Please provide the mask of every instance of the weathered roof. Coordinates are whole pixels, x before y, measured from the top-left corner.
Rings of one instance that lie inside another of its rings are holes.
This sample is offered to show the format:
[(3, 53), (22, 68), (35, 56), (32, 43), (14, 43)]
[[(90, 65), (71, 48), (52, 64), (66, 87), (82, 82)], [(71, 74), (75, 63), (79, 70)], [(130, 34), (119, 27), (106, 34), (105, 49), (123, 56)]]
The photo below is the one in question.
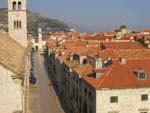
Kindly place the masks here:
[(78, 75), (82, 76), (84, 76), (88, 75), (93, 74), (94, 70), (94, 69), (91, 64), (81, 64), (73, 68), (74, 72), (76, 72)]
[(0, 64), (12, 71), (18, 74), (19, 75), (21, 75), (23, 71), (24, 66), (24, 62), (25, 48), (19, 44), (19, 43), (15, 41), (11, 38), (10, 38), (5, 34), (0, 34)]
[[(150, 87), (150, 79), (149, 72), (150, 74), (150, 69), (149, 62), (150, 64), (150, 59), (130, 59), (132, 60), (127, 60), (127, 63), (123, 65), (118, 62), (119, 61), (114, 61), (114, 64), (112, 66), (108, 68), (102, 77), (96, 79), (92, 77), (88, 76), (84, 76), (84, 80), (88, 82), (91, 86), (97, 89), (106, 88), (114, 89), (131, 88), (149, 87)], [(140, 80), (138, 79), (136, 73), (134, 72), (138, 70), (139, 71), (144, 71), (146, 74), (146, 79), (142, 80)]]
[(85, 36), (84, 39), (87, 40), (95, 40), (100, 41), (101, 40), (102, 41), (107, 40), (111, 40), (115, 38), (114, 36)]
[(87, 55), (93, 58), (97, 58), (96, 55), (98, 55), (98, 57), (105, 60), (106, 59), (110, 57), (113, 59), (117, 59), (121, 57), (124, 57), (130, 59), (139, 59), (150, 58), (149, 55), (150, 57), (150, 50), (148, 49), (111, 49), (107, 48), (109, 49), (101, 50), (96, 54), (91, 53)]
[(106, 48), (119, 49), (144, 49), (145, 48), (142, 44), (138, 42), (133, 42), (135, 43), (131, 42), (104, 42), (102, 43), (105, 47)]

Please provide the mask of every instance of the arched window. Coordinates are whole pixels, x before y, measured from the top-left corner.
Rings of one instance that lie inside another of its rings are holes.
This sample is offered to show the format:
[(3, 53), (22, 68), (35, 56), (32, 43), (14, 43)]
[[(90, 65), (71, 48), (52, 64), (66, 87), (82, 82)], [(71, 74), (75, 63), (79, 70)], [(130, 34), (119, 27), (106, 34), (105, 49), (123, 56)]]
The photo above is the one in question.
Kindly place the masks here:
[(15, 20), (14, 22), (14, 29), (18, 28), (17, 27), (17, 24)]
[(16, 2), (14, 0), (13, 5), (13, 10), (16, 10)]
[(19, 27), (19, 21), (17, 21), (17, 30)]
[(22, 4), (19, 0), (18, 5), (18, 10), (22, 10)]
[(21, 24), (21, 21), (19, 21), (19, 26), (20, 30), (22, 26)]

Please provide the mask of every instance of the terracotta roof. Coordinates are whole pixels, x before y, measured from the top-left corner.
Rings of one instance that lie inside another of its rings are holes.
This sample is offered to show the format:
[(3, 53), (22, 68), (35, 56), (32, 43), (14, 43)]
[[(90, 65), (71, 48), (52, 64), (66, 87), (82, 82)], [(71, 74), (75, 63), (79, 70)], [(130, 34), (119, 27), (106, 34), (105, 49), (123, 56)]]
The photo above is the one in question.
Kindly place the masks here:
[(98, 55), (99, 57), (99, 58), (103, 59), (107, 59), (109, 57), (114, 58), (118, 58), (120, 56), (117, 55), (115, 50), (111, 49), (107, 49), (103, 51), (99, 51)]
[(124, 57), (131, 59), (141, 59), (150, 58), (150, 50), (148, 49), (132, 49), (126, 50), (122, 49), (124, 50), (119, 50), (115, 51), (113, 51), (117, 54), (118, 58), (123, 56)]
[(141, 43), (137, 42), (104, 42), (102, 43), (106, 48), (119, 49), (143, 49), (144, 47)]
[(68, 51), (64, 53), (64, 55), (58, 57), (59, 60), (63, 62), (66, 62), (69, 58), (70, 52)]
[(66, 48), (77, 47), (86, 45), (83, 43), (85, 42), (79, 41), (75, 40), (77, 41), (72, 40), (68, 40), (64, 43), (63, 43), (62, 47), (63, 46)]
[(65, 61), (65, 64), (72, 69), (73, 68), (79, 65), (79, 62), (75, 60), (67, 60), (69, 61)]
[(105, 32), (105, 35), (108, 35), (115, 36), (116, 34), (114, 30), (110, 30), (112, 31)]
[(80, 38), (81, 33), (77, 32), (70, 32), (66, 34), (68, 38), (69, 37)]
[[(85, 81), (93, 87), (97, 89), (106, 88), (125, 88), (144, 87), (150, 87), (150, 75), (149, 77), (150, 69), (150, 65), (149, 67), (150, 61), (150, 50), (145, 48), (138, 42), (110, 42), (104, 43), (102, 44), (106, 47), (103, 49), (101, 48), (100, 43), (96, 42), (97, 41), (91, 41), (91, 39), (94, 40), (95, 37), (95, 40), (106, 40), (106, 36), (93, 35), (89, 35), (85, 34), (84, 37), (90, 40), (90, 42), (86, 40), (82, 41), (78, 39), (73, 40), (68, 38), (62, 43), (61, 43), (60, 47), (54, 47), (50, 46), (54, 43), (49, 42), (49, 47), (54, 49), (53, 50), (58, 56), (57, 58), (68, 66), (78, 75), (82, 76)], [(90, 56), (97, 59), (97, 58), (101, 58), (103, 60), (107, 59), (111, 57), (114, 63), (106, 68), (105, 68), (94, 70), (94, 67), (90, 64), (79, 64), (79, 62), (75, 61), (70, 61), (69, 59), (71, 52), (80, 56), (85, 55)], [(145, 80), (138, 80), (135, 74), (135, 72), (140, 71), (142, 71), (141, 70), (146, 72), (147, 74), (147, 79)], [(123, 65), (120, 64), (118, 60), (121, 57), (125, 57), (127, 61), (127, 63)], [(96, 72), (102, 74), (102, 76), (98, 78), (95, 78), (90, 76)], [(79, 35), (78, 33), (76, 34), (75, 32), (74, 36)], [(67, 35), (74, 35), (71, 33)], [(60, 56), (57, 54), (62, 53)], [(111, 40), (114, 37), (110, 37)], [(126, 36), (129, 37), (131, 36)]]
[[(93, 87), (98, 89), (105, 88), (109, 88), (113, 89), (124, 88), (146, 87), (150, 87), (150, 78), (149, 74), (150, 72), (150, 68), (149, 63), (150, 65), (150, 59), (141, 59), (135, 60), (131, 59), (133, 60), (127, 60), (127, 63), (124, 65), (122, 65), (118, 62), (120, 61), (114, 61), (114, 63), (107, 71), (102, 77), (96, 79), (90, 76), (84, 76), (84, 80), (88, 83)], [(146, 73), (146, 79), (144, 80), (139, 80), (137, 77), (135, 73), (135, 70), (145, 71)]]
[(62, 36), (62, 33), (60, 32), (56, 32), (52, 34), (55, 36)]
[(73, 68), (73, 69), (78, 75), (83, 76), (89, 75), (93, 73), (94, 71), (94, 69), (91, 64), (81, 64)]
[(72, 47), (71, 50), (74, 54), (81, 55), (85, 55), (85, 54), (87, 50), (87, 48), (85, 47), (81, 47), (77, 46), (79, 47)]
[(110, 40), (114, 39), (114, 36), (85, 36), (84, 39), (87, 40), (92, 40), (95, 41), (93, 40), (99, 41), (103, 41)]
[(146, 29), (145, 30), (141, 30), (138, 32), (150, 32), (150, 29)]
[(46, 40), (46, 44), (49, 49), (53, 48), (55, 44), (54, 40), (48, 39)]
[(106, 59), (110, 57), (113, 59), (117, 59), (121, 57), (124, 57), (128, 59), (139, 59), (146, 58), (150, 58), (150, 50), (148, 49), (107, 49), (103, 50), (99, 50), (98, 52), (94, 52), (87, 55), (93, 58), (97, 58), (97, 56), (102, 59)]
[(0, 64), (14, 72), (18, 74), (22, 74), (22, 73), (24, 66), (24, 62), (25, 48), (23, 47), (18, 43), (11, 38), (10, 39), (7, 35), (1, 34), (0, 35)]

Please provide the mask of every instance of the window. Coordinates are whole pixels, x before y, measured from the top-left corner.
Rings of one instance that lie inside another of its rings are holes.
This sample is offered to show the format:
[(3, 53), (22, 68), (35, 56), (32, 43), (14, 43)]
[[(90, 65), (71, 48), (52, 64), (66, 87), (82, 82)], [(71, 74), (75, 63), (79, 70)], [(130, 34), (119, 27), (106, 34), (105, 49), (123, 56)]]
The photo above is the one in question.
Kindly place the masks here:
[(85, 95), (87, 95), (87, 89), (85, 87), (84, 90)]
[(17, 30), (19, 26), (19, 22), (17, 20), (16, 24), (17, 22)]
[(21, 2), (18, 2), (18, 10), (22, 10), (22, 6)]
[(118, 101), (118, 96), (113, 96), (110, 98), (110, 102), (113, 103), (117, 103)]
[(76, 78), (76, 84), (78, 84), (78, 78)]
[(92, 61), (90, 61), (89, 62), (92, 66)]
[(138, 78), (141, 79), (145, 79), (146, 77), (146, 73), (144, 71), (140, 71), (138, 74)]
[(92, 93), (90, 91), (89, 94), (89, 98), (91, 98)]
[(92, 92), (89, 92), (89, 99), (93, 100)]
[(84, 58), (83, 60), (83, 64), (86, 64), (87, 63), (87, 59)]
[(75, 81), (75, 76), (73, 76), (73, 80)]
[(13, 10), (16, 10), (16, 2), (14, 0), (13, 5)]
[(139, 113), (148, 113), (149, 109), (150, 108), (140, 108), (139, 111)]
[(63, 72), (66, 74), (67, 74), (67, 70), (64, 66)]
[(144, 101), (148, 100), (148, 94), (143, 94), (145, 95), (141, 95), (141, 100)]
[(21, 21), (19, 21), (19, 27), (21, 30)]
[(17, 24), (15, 20), (14, 22), (14, 29), (18, 28), (17, 27)]

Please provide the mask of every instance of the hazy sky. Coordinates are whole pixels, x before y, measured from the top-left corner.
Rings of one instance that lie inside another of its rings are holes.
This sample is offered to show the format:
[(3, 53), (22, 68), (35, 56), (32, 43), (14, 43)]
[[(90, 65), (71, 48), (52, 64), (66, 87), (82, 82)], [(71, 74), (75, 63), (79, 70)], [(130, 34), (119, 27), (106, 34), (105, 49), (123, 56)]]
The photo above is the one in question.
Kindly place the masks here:
[[(79, 28), (95, 32), (98, 31), (103, 31), (115, 28), (117, 28), (122, 24), (127, 24), (130, 29), (137, 29), (150, 28), (150, 12), (149, 14), (150, 8), (150, 0), (28, 0), (28, 9), (37, 12), (39, 12), (52, 18), (54, 18), (65, 21), (67, 23), (74, 26), (74, 27), (79, 29)], [(6, 0), (0, 0), (0, 7), (6, 7)]]

